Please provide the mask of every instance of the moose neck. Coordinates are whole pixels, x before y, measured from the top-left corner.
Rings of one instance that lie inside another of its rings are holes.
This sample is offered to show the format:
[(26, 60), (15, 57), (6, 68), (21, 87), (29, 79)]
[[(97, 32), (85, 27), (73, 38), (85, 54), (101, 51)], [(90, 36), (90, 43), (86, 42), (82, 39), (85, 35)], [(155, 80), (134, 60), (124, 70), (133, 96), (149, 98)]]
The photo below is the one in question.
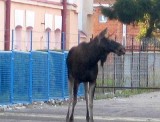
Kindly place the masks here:
[(89, 61), (92, 62), (90, 63), (94, 65), (98, 63), (98, 61), (101, 61), (101, 64), (103, 61), (103, 64), (106, 60), (107, 56), (110, 52), (105, 49), (103, 43), (101, 45), (101, 42), (97, 39), (99, 38), (95, 38), (94, 40), (89, 43), (89, 50), (90, 56)]

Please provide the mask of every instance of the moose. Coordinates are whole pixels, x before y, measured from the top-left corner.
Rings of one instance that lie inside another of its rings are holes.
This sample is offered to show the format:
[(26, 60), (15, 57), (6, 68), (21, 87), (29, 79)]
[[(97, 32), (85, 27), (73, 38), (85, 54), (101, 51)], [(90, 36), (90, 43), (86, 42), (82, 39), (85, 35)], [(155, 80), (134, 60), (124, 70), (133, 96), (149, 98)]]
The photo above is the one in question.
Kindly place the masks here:
[[(77, 101), (77, 95), (79, 84), (82, 83), (84, 84), (85, 93), (86, 107), (86, 121), (89, 122), (94, 122), (93, 115), (93, 101), (96, 84), (96, 82), (98, 71), (98, 63), (100, 60), (102, 68), (107, 58), (108, 54), (112, 52), (120, 56), (125, 54), (125, 48), (119, 43), (111, 39), (109, 39), (107, 32), (107, 28), (102, 31), (102, 32), (89, 42), (83, 42), (81, 43), (77, 46), (71, 48), (68, 54), (66, 61), (67, 66), (68, 70), (68, 76), (69, 96), (69, 101), (68, 110), (66, 118), (66, 122), (73, 122), (74, 120), (74, 109), (76, 105)], [(71, 108), (71, 113), (70, 111)]]

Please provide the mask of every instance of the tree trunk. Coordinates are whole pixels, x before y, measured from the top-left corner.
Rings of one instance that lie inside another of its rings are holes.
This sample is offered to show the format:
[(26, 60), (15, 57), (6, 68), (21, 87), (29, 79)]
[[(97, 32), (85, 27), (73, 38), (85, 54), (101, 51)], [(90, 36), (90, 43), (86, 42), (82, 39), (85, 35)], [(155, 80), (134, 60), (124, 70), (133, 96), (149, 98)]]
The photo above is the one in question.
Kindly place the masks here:
[(151, 19), (149, 22), (149, 28), (147, 30), (145, 37), (147, 38), (151, 38), (152, 37), (152, 33), (154, 28), (154, 21)]

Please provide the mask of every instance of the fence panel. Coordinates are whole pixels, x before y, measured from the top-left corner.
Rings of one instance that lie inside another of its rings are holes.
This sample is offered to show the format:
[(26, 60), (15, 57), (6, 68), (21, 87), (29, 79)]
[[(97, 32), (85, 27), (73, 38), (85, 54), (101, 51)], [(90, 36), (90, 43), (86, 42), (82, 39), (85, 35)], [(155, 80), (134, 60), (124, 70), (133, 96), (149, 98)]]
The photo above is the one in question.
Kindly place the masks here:
[(64, 96), (64, 79), (63, 81), (64, 76), (63, 72), (64, 66), (63, 61), (64, 63), (64, 53), (60, 52), (50, 52), (50, 97), (53, 98), (63, 98)]
[(130, 87), (140, 87), (140, 82), (139, 77), (140, 79), (140, 72), (139, 74), (140, 66), (139, 68), (140, 64), (139, 66), (140, 60), (140, 54), (138, 52), (135, 52), (130, 54), (131, 56), (130, 55), (131, 59), (130, 57), (131, 62), (130, 66), (131, 64), (131, 71), (130, 69), (131, 73), (131, 82)]
[(160, 68), (160, 53), (156, 53), (155, 56), (154, 69), (154, 86), (160, 86), (160, 74), (159, 76)]
[[(68, 51), (66, 51), (64, 52), (65, 58), (64, 56), (65, 61), (64, 59), (65, 71), (64, 76), (65, 80), (64, 78), (65, 83), (64, 81), (64, 86), (65, 92), (64, 93), (64, 97), (68, 97), (69, 96), (68, 83), (68, 72), (66, 64), (66, 59), (68, 55)], [(79, 89), (79, 91), (80, 91), (80, 90)]]
[(14, 78), (13, 83), (13, 99), (14, 103), (20, 102), (24, 102), (29, 101), (29, 87), (30, 81), (29, 83), (30, 77), (30, 72), (29, 68), (30, 62), (30, 56), (29, 56), (30, 54), (26, 52), (13, 52), (14, 54), (14, 64), (13, 69), (14, 67), (13, 80)]
[(140, 71), (139, 69), (140, 77), (140, 86), (143, 87), (147, 87), (148, 85), (148, 53), (143, 52), (145, 53), (141, 52), (140, 55), (139, 59), (140, 57), (139, 61), (140, 59), (140, 65), (139, 63), (140, 67)]
[(11, 56), (11, 52), (1, 52), (0, 55), (0, 103), (2, 104), (6, 104), (11, 103), (11, 100), (13, 96), (11, 96), (11, 59), (12, 61)]
[(122, 57), (115, 56), (114, 60), (115, 68), (115, 86), (119, 86), (120, 87), (124, 86), (124, 82), (123, 84), (124, 78), (123, 80), (124, 72), (124, 68), (123, 63), (124, 65), (123, 61), (123, 57), (121, 56)]
[(131, 61), (132, 57), (131, 53), (126, 53), (124, 57), (124, 65), (125, 63), (124, 68), (124, 87), (130, 87), (131, 85), (131, 63), (132, 65)]
[(48, 61), (47, 54), (48, 53), (44, 52), (33, 51), (32, 54), (32, 99), (35, 100), (47, 100), (48, 98), (48, 72), (47, 68), (48, 63), (47, 63)]
[[(103, 93), (109, 91), (104, 88), (112, 88), (116, 89), (116, 88), (120, 89), (127, 88), (134, 89), (132, 88), (137, 88), (142, 89), (140, 88), (147, 89), (160, 89), (160, 80), (159, 82), (160, 76), (157, 74), (159, 73), (160, 65), (159, 61), (160, 59), (160, 53), (158, 52), (125, 52), (127, 53), (123, 56), (119, 57), (115, 55), (109, 55), (109, 58), (108, 56), (107, 61), (104, 66), (104, 76), (103, 78), (102, 68), (99, 68), (99, 72), (97, 82), (97, 88), (101, 88), (103, 89), (102, 91)], [(113, 69), (109, 68), (111, 67), (115, 67)], [(97, 92), (99, 92), (98, 89)], [(110, 69), (109, 71), (107, 70)]]
[(155, 78), (154, 74), (154, 70), (155, 66), (154, 68), (155, 57), (155, 53), (151, 52), (149, 53), (148, 54), (148, 87), (155, 87), (154, 83), (155, 85), (154, 76)]

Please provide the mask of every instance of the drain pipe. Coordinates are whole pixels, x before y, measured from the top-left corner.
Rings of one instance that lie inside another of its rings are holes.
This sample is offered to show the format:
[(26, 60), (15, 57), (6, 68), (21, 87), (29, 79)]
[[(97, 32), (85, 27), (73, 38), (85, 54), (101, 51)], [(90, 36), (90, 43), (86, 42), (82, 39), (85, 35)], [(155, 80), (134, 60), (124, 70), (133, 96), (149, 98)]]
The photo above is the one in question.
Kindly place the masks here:
[(6, 0), (6, 9), (5, 22), (5, 33), (4, 37), (5, 35), (4, 40), (5, 38), (4, 45), (4, 50), (6, 51), (10, 50), (10, 14), (11, 4), (11, 0)]
[(62, 42), (61, 48), (62, 50), (66, 50), (66, 22), (67, 8), (67, 0), (63, 0), (62, 5), (63, 3), (62, 17), (62, 41), (61, 44)]

